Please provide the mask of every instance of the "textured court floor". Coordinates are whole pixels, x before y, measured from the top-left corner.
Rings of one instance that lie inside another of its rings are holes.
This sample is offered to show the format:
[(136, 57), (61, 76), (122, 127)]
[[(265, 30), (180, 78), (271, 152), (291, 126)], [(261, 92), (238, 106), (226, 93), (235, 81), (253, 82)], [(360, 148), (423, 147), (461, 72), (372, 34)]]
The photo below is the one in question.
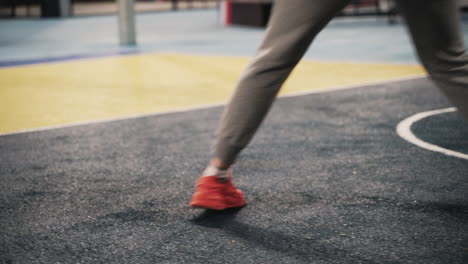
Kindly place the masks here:
[[(334, 92), (279, 99), (267, 121), (249, 149), (242, 155), (235, 169), (237, 185), (245, 191), (249, 205), (241, 210), (218, 213), (187, 209), (194, 182), (208, 157), (206, 150), (221, 111), (219, 107), (209, 109), (0, 137), (2, 183), (1, 188), (1, 254), (5, 263), (84, 263), (106, 262), (127, 263), (450, 263), (463, 263), (466, 255), (466, 192), (468, 161), (421, 149), (402, 140), (395, 134), (395, 126), (404, 117), (427, 109), (448, 107), (447, 103), (427, 79), (414, 80)], [(467, 135), (468, 127), (456, 125), (463, 121), (454, 112), (442, 117), (447, 120), (437, 130), (439, 137), (451, 134), (453, 125), (459, 129), (456, 133)], [(417, 130), (432, 130), (436, 118), (420, 124)], [(467, 140), (450, 142), (454, 149), (466, 148)], [(437, 143), (438, 137), (433, 135), (432, 143)]]
[[(24, 24), (24, 31), (0, 27), (9, 37), (1, 40), (0, 56), (2, 89), (0, 119), (4, 134), (0, 138), (0, 263), (425, 263), (466, 263), (467, 200), (466, 196), (468, 161), (421, 148), (400, 138), (396, 132), (397, 124), (411, 115), (430, 110), (447, 108), (451, 106), (416, 65), (402, 27), (366, 21), (334, 21), (309, 52), (300, 70), (291, 78), (260, 131), (235, 167), (235, 182), (246, 194), (248, 206), (240, 210), (217, 212), (187, 209), (195, 180), (209, 158), (208, 149), (223, 106), (205, 106), (224, 102), (241, 69), (251, 53), (263, 33), (258, 29), (220, 27), (213, 22), (214, 12), (196, 11), (173, 14), (146, 15), (139, 21), (184, 21), (172, 30), (161, 24), (143, 24), (155, 32), (138, 47), (118, 49), (108, 36), (113, 17), (59, 21), (0, 21), (0, 25)], [(468, 126), (456, 112), (427, 117), (412, 126), (415, 135), (426, 142), (468, 155)], [(122, 57), (89, 58), (127, 50), (144, 54)], [(341, 38), (364, 31), (364, 46), (350, 45), (356, 38)], [(92, 21), (102, 38), (93, 40), (86, 28)], [(16, 134), (23, 129), (37, 129), (60, 124), (66, 127)], [(208, 96), (198, 90), (207, 86), (220, 89)], [(73, 28), (83, 33), (81, 40), (73, 34), (61, 35)], [(394, 37), (396, 45), (387, 45), (388, 33), (397, 33)], [(169, 113), (184, 106), (204, 108)], [(32, 24), (47, 35), (33, 34)], [(351, 87), (347, 89), (320, 91), (321, 88)], [(51, 119), (57, 123), (33, 123)], [(92, 122), (87, 124), (67, 126), (76, 122)], [(327, 56), (332, 62), (316, 61)], [(177, 82), (166, 82), (171, 75)], [(206, 14), (202, 19), (193, 19), (200, 14)], [(189, 98), (179, 96), (192, 92)], [(171, 105), (160, 109), (165, 102)]]

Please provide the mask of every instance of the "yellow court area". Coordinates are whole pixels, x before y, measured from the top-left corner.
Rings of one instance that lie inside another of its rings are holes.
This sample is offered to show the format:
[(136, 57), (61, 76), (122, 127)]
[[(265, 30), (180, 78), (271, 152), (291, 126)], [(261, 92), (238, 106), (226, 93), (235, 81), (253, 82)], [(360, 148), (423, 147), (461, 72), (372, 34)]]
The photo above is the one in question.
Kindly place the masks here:
[[(102, 58), (12, 67), (0, 69), (0, 133), (8, 133), (25, 130), (145, 114), (162, 112), (186, 108), (226, 102), (230, 96), (238, 78), (248, 62), (248, 58), (169, 54), (144, 54), (138, 55)], [(420, 65), (407, 65), (302, 61), (282, 89), (281, 93), (286, 94), (343, 86), (415, 76), (425, 74)]]

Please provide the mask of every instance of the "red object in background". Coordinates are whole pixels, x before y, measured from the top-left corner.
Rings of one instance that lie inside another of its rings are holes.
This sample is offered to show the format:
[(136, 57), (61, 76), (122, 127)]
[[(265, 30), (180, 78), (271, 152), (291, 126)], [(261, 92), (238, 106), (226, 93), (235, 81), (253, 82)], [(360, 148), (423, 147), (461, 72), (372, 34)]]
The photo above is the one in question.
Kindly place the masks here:
[(225, 24), (229, 25), (232, 24), (232, 1), (228, 0), (226, 2), (226, 9)]

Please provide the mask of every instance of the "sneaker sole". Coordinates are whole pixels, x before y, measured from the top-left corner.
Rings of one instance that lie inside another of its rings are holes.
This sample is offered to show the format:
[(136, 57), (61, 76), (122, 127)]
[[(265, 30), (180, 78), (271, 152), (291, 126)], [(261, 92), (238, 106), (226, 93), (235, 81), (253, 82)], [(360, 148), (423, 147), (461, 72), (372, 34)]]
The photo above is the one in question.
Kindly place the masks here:
[(189, 206), (193, 208), (207, 209), (216, 210), (223, 210), (227, 208), (226, 206), (222, 205), (213, 205), (212, 202), (214, 200), (196, 200), (198, 201), (191, 202)]

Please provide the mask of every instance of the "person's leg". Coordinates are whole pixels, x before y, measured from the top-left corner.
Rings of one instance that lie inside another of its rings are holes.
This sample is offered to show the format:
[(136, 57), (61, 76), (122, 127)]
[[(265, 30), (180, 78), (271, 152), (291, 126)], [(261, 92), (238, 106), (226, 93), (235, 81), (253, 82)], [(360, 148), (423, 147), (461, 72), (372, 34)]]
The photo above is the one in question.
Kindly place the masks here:
[(232, 164), (239, 153), (249, 142), (267, 113), (280, 88), (308, 48), (311, 42), (336, 13), (344, 7), (349, 1), (345, 0), (276, 0), (274, 4), (273, 10), (263, 42), (259, 48), (255, 57), (244, 72), (239, 81), (229, 104), (226, 108), (219, 126), (215, 143), (213, 157), (211, 164), (217, 167), (226, 168)]
[(257, 52), (256, 56), (244, 72), (230, 101), (225, 110), (217, 132), (213, 156), (208, 167), (198, 181), (195, 193), (192, 197), (190, 206), (212, 209), (223, 209), (244, 206), (245, 202), (242, 192), (234, 187), (231, 181), (230, 171), (227, 170), (235, 160), (239, 152), (247, 145), (267, 113), (280, 88), (307, 49), (314, 38), (336, 13), (344, 7), (350, 0), (276, 0), (264, 40)]
[(468, 119), (468, 55), (465, 49), (461, 32), (460, 13), (458, 9), (456, 0), (399, 0), (398, 5), (405, 18), (420, 60), (436, 84), (465, 117)]

